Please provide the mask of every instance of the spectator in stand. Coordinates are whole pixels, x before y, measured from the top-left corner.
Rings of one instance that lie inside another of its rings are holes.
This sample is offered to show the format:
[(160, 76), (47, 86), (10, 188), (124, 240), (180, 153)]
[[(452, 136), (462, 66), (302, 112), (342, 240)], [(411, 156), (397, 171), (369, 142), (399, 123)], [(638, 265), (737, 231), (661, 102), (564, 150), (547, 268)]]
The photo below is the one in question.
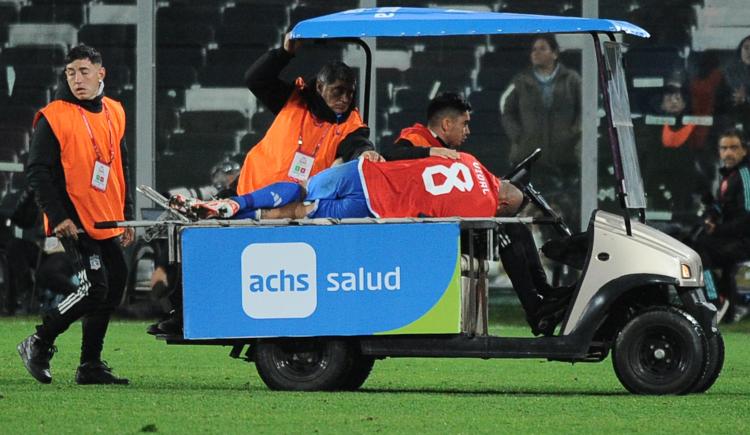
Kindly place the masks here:
[[(747, 308), (740, 300), (734, 275), (737, 263), (750, 260), (750, 169), (748, 165), (748, 146), (740, 130), (730, 129), (720, 134), (718, 146), (721, 163), (719, 186), (715, 202), (708, 207), (704, 219), (703, 232), (699, 234), (692, 246), (700, 256), (704, 269), (704, 277), (706, 293), (709, 300), (718, 302), (720, 315), (726, 313), (729, 306), (734, 306), (734, 320), (738, 320), (747, 314)], [(712, 269), (722, 269), (721, 280), (716, 282)]]
[(639, 140), (644, 170), (646, 176), (647, 190), (650, 195), (649, 208), (671, 210), (675, 219), (693, 216), (699, 199), (706, 191), (712, 177), (708, 172), (714, 170), (711, 157), (705, 155), (705, 137), (693, 121), (686, 122), (685, 116), (690, 115), (688, 109), (690, 104), (686, 90), (679, 82), (670, 82), (664, 88), (654, 103), (653, 115), (658, 115), (655, 119), (661, 121), (657, 124), (649, 124), (648, 116), (645, 124), (641, 121), (633, 122)]
[(750, 128), (750, 35), (747, 35), (739, 44), (736, 50), (736, 56), (727, 66), (724, 72), (724, 85), (721, 91), (720, 100), (721, 105), (729, 126), (742, 125), (745, 132)]
[(712, 144), (716, 143), (716, 136), (719, 131), (715, 131), (719, 123), (715, 116), (717, 101), (717, 94), (723, 82), (723, 76), (718, 55), (710, 51), (699, 53), (697, 68), (689, 83), (689, 97), (691, 105), (691, 115), (712, 117), (712, 126), (703, 125), (697, 126), (690, 144), (691, 149), (702, 153), (701, 160), (707, 174), (712, 174), (717, 160)]
[(565, 67), (559, 60), (560, 48), (554, 35), (539, 35), (533, 41), (530, 55), (531, 67), (515, 76), (502, 98), (502, 124), (511, 142), (510, 162), (518, 162), (537, 148), (543, 149), (540, 159), (535, 165), (535, 173), (544, 175), (543, 179), (532, 175), (532, 180), (549, 198), (551, 202), (568, 211), (567, 220), (577, 227), (578, 220), (573, 203), (578, 191), (580, 167), (581, 113), (581, 79), (578, 73)]

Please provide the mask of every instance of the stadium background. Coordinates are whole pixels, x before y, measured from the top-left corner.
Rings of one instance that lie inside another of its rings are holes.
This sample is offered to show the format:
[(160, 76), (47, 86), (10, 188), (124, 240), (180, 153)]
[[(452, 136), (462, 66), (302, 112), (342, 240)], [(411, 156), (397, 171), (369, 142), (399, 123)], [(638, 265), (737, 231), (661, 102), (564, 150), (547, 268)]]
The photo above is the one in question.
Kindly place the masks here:
[[(740, 40), (750, 33), (750, 15), (743, 0), (669, 0), (656, 3), (645, 0), (505, 0), (445, 1), (341, 0), (337, 1), (263, 0), (168, 0), (0, 0), (0, 163), (0, 198), (9, 198), (24, 187), (22, 168), (28, 150), (32, 118), (54, 95), (67, 49), (80, 42), (101, 50), (107, 72), (105, 93), (123, 103), (128, 117), (127, 135), (133, 179), (165, 191), (181, 186), (194, 187), (210, 184), (210, 169), (227, 158), (241, 162), (246, 152), (261, 138), (273, 118), (244, 87), (243, 75), (248, 66), (269, 48), (279, 46), (284, 33), (300, 20), (355, 7), (430, 6), (526, 13), (600, 17), (627, 20), (650, 31), (651, 39), (624, 38), (629, 45), (625, 58), (641, 162), (648, 193), (648, 217), (666, 222), (691, 222), (701, 205), (697, 193), (680, 202), (676, 190), (693, 188), (691, 176), (680, 170), (685, 160), (671, 162), (652, 149), (651, 138), (662, 130), (661, 118), (647, 122), (665, 85), (676, 80), (687, 90), (730, 61)], [(377, 70), (369, 121), (376, 144), (392, 141), (401, 128), (423, 119), (427, 101), (440, 90), (462, 91), (473, 105), (471, 135), (464, 147), (498, 175), (509, 169), (509, 143), (501, 124), (501, 102), (512, 77), (528, 64), (529, 37), (479, 36), (478, 37), (378, 39), (373, 58)], [(584, 48), (590, 37), (561, 35), (562, 63), (580, 72), (584, 80), (583, 111), (583, 156), (581, 209), (584, 222), (593, 208), (614, 208), (614, 190), (595, 88), (595, 61)], [(364, 65), (362, 50), (353, 45), (306, 45), (284, 72), (283, 78), (310, 77), (326, 60), (338, 58), (356, 67)], [(715, 164), (715, 154), (710, 132), (703, 148), (688, 156), (688, 165), (698, 160)], [(693, 111), (701, 102), (695, 97), (684, 114), (712, 117), (713, 107)], [(151, 206), (144, 198), (137, 198), (138, 209)], [(4, 238), (19, 232), (6, 226)], [(543, 192), (552, 199), (566, 192)], [(13, 205), (0, 200), (0, 212)]]

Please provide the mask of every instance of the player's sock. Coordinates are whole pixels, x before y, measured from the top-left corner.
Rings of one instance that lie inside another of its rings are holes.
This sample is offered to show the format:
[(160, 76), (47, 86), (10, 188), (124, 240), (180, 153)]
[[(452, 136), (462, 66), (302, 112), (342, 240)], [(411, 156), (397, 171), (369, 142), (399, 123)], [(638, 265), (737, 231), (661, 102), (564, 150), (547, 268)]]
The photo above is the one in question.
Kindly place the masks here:
[(303, 189), (299, 184), (291, 182), (278, 182), (255, 191), (241, 196), (230, 198), (240, 204), (240, 211), (260, 209), (268, 209), (277, 208), (293, 202), (301, 200)]

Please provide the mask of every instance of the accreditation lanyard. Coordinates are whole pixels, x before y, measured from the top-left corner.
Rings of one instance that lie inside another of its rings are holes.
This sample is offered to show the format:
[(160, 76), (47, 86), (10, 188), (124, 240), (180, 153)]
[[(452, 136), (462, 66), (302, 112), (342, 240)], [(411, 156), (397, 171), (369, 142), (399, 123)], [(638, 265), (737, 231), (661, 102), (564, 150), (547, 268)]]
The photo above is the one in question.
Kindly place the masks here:
[(95, 138), (90, 124), (81, 107), (76, 106), (83, 120), (92, 143), (93, 148), (96, 156), (91, 182), (91, 186), (96, 189), (101, 191), (105, 191), (107, 185), (112, 162), (113, 162), (115, 154), (113, 135), (113, 129), (109, 112), (106, 105), (102, 103), (103, 108), (107, 122), (109, 141), (110, 156), (108, 161), (103, 158), (100, 148)]
[(304, 141), (303, 136), (304, 124), (309, 111), (306, 109), (301, 120), (298, 138), (298, 148), (291, 163), (288, 175), (289, 177), (298, 182), (306, 182), (309, 177), (312, 170), (315, 159), (315, 157), (321, 146), (323, 141), (327, 136), (334, 124), (330, 124), (320, 137), (316, 145), (313, 150), (312, 154), (305, 153), (302, 149)]

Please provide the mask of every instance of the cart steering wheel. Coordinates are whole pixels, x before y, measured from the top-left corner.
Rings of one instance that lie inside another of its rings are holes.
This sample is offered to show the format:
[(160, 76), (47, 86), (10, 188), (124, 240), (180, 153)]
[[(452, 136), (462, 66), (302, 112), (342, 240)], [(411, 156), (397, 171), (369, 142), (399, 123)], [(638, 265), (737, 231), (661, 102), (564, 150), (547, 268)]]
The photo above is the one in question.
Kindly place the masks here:
[(562, 218), (547, 202), (543, 197), (541, 193), (534, 189), (529, 180), (528, 176), (531, 171), (531, 166), (541, 155), (542, 150), (538, 147), (511, 169), (511, 170), (503, 179), (507, 180), (521, 189), (525, 197), (538, 209), (542, 212), (545, 217), (551, 218), (555, 221), (553, 225), (556, 230), (563, 236), (570, 236), (572, 233)]

